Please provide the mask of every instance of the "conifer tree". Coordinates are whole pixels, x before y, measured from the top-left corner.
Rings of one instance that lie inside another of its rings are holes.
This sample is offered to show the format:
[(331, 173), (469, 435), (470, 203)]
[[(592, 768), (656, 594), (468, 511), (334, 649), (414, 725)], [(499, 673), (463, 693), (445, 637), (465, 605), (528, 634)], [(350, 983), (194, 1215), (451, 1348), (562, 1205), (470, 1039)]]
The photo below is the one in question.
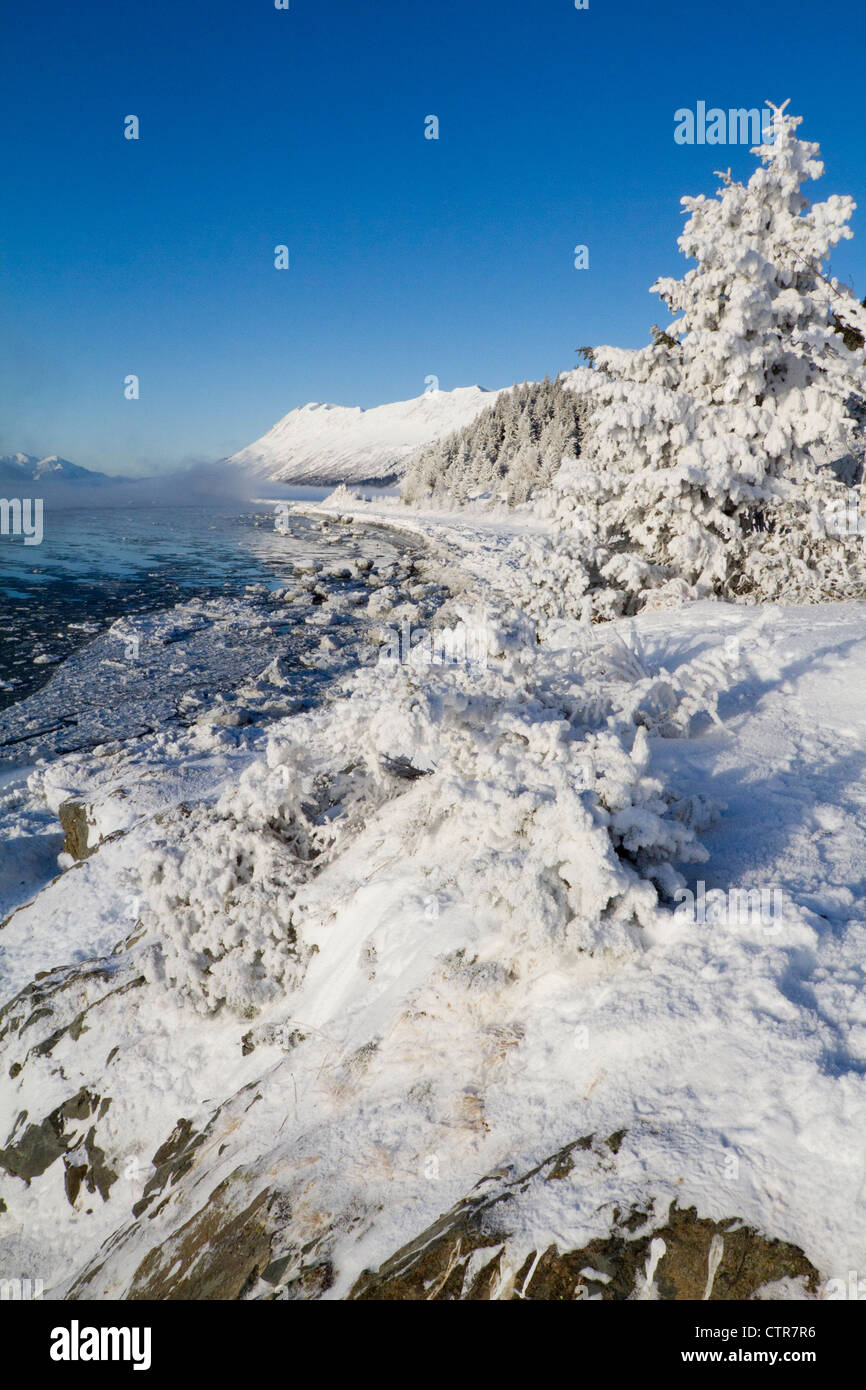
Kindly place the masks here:
[(663, 590), (653, 600), (714, 595), (803, 598), (863, 591), (863, 537), (841, 535), (836, 519), (863, 456), (861, 416), (866, 395), (866, 356), (857, 336), (866, 331), (866, 312), (849, 289), (839, 284), (825, 269), (829, 251), (851, 233), (848, 223), (855, 203), (837, 195), (810, 206), (800, 185), (823, 174), (818, 146), (795, 136), (800, 120), (773, 106), (773, 140), (754, 149), (761, 163), (745, 186), (724, 173), (716, 197), (683, 198), (689, 217), (678, 245), (697, 264), (680, 279), (661, 278), (652, 288), (678, 317), (643, 350), (595, 349), (595, 366), (578, 368), (569, 381), (591, 411), (580, 464), (566, 463), (556, 480), (560, 520), (585, 539), (585, 570), (597, 617), (635, 611), (646, 602), (648, 591)]

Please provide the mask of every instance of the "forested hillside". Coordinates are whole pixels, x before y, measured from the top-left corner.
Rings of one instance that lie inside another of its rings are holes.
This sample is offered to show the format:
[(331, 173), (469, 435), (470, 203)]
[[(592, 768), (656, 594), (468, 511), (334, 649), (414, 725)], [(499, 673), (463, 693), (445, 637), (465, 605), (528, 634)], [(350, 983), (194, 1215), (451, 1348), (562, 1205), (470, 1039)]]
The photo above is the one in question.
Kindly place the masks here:
[(489, 494), (494, 499), (514, 503), (524, 501), (548, 485), (565, 457), (578, 454), (581, 423), (585, 407), (578, 396), (564, 389), (560, 378), (513, 386), (466, 427), (424, 448), (410, 464), (402, 485), (403, 499), (409, 503), (426, 500), (465, 502), (474, 495)]

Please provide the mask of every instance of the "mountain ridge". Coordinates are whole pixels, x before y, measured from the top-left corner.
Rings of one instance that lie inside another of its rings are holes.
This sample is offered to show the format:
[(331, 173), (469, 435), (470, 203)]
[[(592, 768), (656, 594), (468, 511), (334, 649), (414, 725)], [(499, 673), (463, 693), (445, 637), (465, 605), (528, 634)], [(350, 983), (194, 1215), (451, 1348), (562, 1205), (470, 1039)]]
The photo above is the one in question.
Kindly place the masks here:
[(228, 462), (251, 470), (273, 481), (312, 484), (385, 482), (401, 475), (412, 458), (423, 446), (468, 424), (508, 388), (489, 389), (476, 385), (428, 392), (416, 398), (367, 408), (312, 401), (289, 412), (260, 438), (228, 458)]
[(85, 468), (55, 454), (40, 456), (18, 452), (13, 454), (0, 455), (0, 488), (9, 484), (52, 483), (87, 483), (101, 485), (117, 481), (109, 475)]

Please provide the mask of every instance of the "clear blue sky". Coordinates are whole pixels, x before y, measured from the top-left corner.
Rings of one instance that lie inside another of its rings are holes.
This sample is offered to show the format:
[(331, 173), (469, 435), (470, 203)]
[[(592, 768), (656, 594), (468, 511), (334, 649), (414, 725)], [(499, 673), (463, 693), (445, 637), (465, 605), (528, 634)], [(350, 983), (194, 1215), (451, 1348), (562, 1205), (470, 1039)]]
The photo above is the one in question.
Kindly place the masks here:
[[(0, 315), (0, 452), (57, 453), (106, 472), (146, 472), (228, 454), (261, 434), (289, 409), (313, 399), (367, 406), (420, 394), (430, 373), (446, 388), (477, 382), (491, 388), (570, 367), (581, 344), (642, 345), (665, 310), (646, 291), (656, 276), (686, 267), (676, 249), (682, 193), (713, 192), (717, 166), (746, 177), (755, 163), (745, 147), (676, 146), (673, 112), (701, 100), (724, 109), (790, 97), (804, 135), (820, 140), (828, 172), (813, 196), (846, 191), (858, 200), (854, 241), (835, 256), (833, 270), (866, 293), (866, 152), (863, 99), (865, 12), (850, 0), (702, 3), (595, 0), (582, 12), (569, 0), (298, 0), (282, 12), (269, 0), (7, 0), (2, 19), (2, 303)], [(290, 247), (291, 269), (274, 270), (273, 247)], [(140, 117), (140, 140), (123, 139), (123, 117)], [(590, 269), (573, 269), (573, 246), (589, 246)], [(123, 379), (140, 376), (141, 399), (125, 401)], [(424, 117), (439, 116), (440, 140), (424, 140)]]

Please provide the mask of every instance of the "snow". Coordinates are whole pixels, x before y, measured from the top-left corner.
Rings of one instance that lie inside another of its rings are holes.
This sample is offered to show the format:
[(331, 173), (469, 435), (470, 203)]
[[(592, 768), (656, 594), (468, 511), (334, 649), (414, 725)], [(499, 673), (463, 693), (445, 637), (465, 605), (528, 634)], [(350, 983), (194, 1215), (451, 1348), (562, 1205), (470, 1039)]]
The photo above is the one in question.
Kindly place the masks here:
[[(4, 1064), (26, 1063), (5, 1091), (0, 1132), (7, 1144), (22, 1110), (40, 1119), (81, 1086), (112, 1101), (96, 1125), (96, 1140), (119, 1177), (105, 1202), (97, 1193), (70, 1207), (58, 1162), (29, 1185), (3, 1174), (0, 1191), (9, 1209), (3, 1263), (41, 1271), (60, 1296), (89, 1268), (91, 1298), (126, 1292), (146, 1251), (170, 1238), (220, 1182), (242, 1171), (243, 1205), (275, 1182), (291, 1202), (286, 1244), (328, 1238), (336, 1298), (503, 1163), (519, 1170), (581, 1135), (627, 1131), (614, 1164), (586, 1160), (524, 1208), (516, 1249), (585, 1241), (604, 1231), (606, 1204), (631, 1200), (696, 1206), (701, 1216), (736, 1217), (801, 1246), (827, 1281), (864, 1265), (866, 1056), (864, 864), (860, 829), (866, 792), (866, 606), (742, 607), (707, 600), (590, 629), (562, 616), (529, 627), (513, 607), (537, 519), (431, 515), (355, 503), (356, 513), (425, 539), (429, 573), (447, 570), (453, 595), (435, 621), (484, 624), (489, 640), (486, 668), (383, 663), (358, 669), (323, 704), (268, 721), (246, 740), (208, 720), (55, 760), (29, 774), (29, 797), (54, 809), (71, 790), (88, 803), (101, 848), (19, 908), (2, 932), (6, 998), (40, 971), (104, 959), (106, 978), (81, 979), (57, 1015), (3, 1040)], [(182, 1115), (207, 1136), (163, 1207), (133, 1220), (157, 1152)], [(673, 913), (674, 893), (779, 889), (773, 917), (689, 922)], [(40, 1054), (41, 1036), (88, 1005), (88, 1027)]]
[(417, 398), (367, 409), (312, 402), (287, 414), (260, 439), (233, 455), (229, 462), (255, 471), (275, 481), (309, 484), (370, 481), (392, 477), (402, 471), (413, 454), (424, 445), (466, 425), (501, 394), (475, 385), (450, 391), (438, 390), (426, 392)]
[[(365, 412), (316, 405), (294, 413), (237, 459), (285, 478), (339, 476), (333, 496), (304, 510), (334, 542), (330, 556), (297, 562), (295, 589), (192, 605), (147, 620), (149, 689), (137, 684), (113, 731), (105, 726), (106, 634), (11, 716), (22, 763), (0, 783), (0, 819), (16, 865), (2, 876), (0, 1064), (10, 1081), (0, 1098), (0, 1265), (42, 1277), (54, 1297), (138, 1297), (202, 1264), (194, 1233), (268, 1205), (271, 1248), (304, 1296), (338, 1299), (467, 1195), (519, 1179), (499, 1297), (532, 1251), (578, 1249), (610, 1232), (614, 1210), (643, 1213), (648, 1255), (634, 1298), (653, 1299), (671, 1204), (713, 1220), (736, 1220), (799, 1247), (820, 1273), (819, 1298), (854, 1288), (866, 1261), (866, 866), (862, 830), (866, 791), (866, 615), (856, 538), (848, 537), (846, 584), (831, 584), (841, 558), (815, 508), (852, 483), (814, 475), (854, 439), (847, 395), (863, 384), (863, 351), (836, 343), (821, 272), (787, 264), (789, 238), (815, 256), (846, 235), (851, 200), (834, 199), (805, 213), (798, 186), (821, 167), (782, 110), (748, 187), (727, 180), (717, 203), (691, 198), (683, 248), (699, 253), (698, 269), (659, 287), (686, 319), (682, 344), (664, 335), (639, 354), (606, 349), (571, 381), (596, 399), (586, 450), (564, 463), (541, 507), (413, 511), (392, 496), (366, 500), (345, 484), (389, 471), (462, 408), (481, 409), (476, 389)], [(71, 797), (86, 813), (88, 859), (58, 855), (55, 815)], [(75, 712), (81, 743), (64, 752), (46, 715), (92, 684), (94, 699)], [(786, 526), (748, 526), (751, 505), (791, 505)], [(816, 1296), (789, 1277), (759, 1291), (772, 1299)], [(391, 534), (385, 556), (358, 555), (359, 537)], [(550, 1182), (538, 1172), (568, 1145), (573, 1161)], [(709, 1297), (724, 1249), (713, 1239), (704, 1294)], [(276, 631), (274, 603), (287, 603), (300, 620)], [(271, 1298), (274, 1286), (257, 1277), (241, 1296)], [(29, 1129), (32, 1173), (14, 1175)], [(298, 688), (300, 668), (318, 673), (312, 690)], [(68, 1152), (48, 1162), (58, 1133)]]

